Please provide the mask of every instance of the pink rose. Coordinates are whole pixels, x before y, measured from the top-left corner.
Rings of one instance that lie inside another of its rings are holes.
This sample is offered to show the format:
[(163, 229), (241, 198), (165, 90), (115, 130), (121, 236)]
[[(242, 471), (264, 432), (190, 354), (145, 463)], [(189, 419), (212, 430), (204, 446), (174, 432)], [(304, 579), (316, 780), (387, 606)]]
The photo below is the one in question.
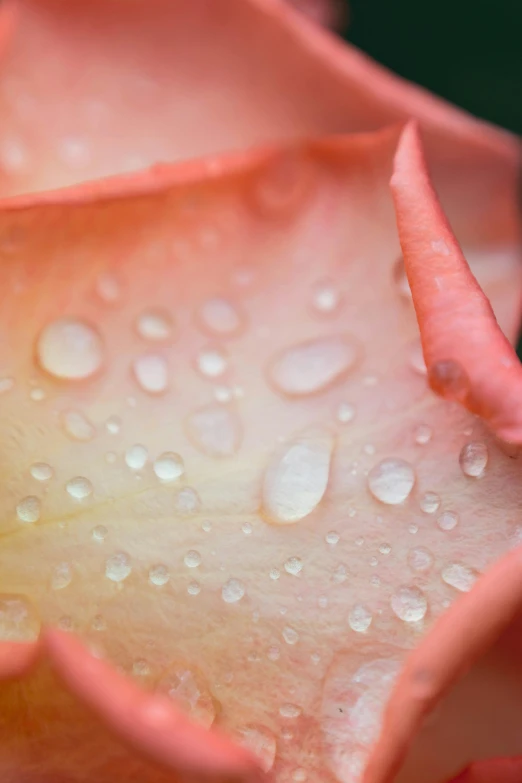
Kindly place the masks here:
[(519, 223), (516, 208), (518, 141), (394, 77), (278, 0), (21, 0), (0, 5), (3, 56), (0, 83), (1, 396), (0, 780), (5, 783), (158, 783), (271, 779), (275, 783), (518, 783), (522, 777), (520, 749), (520, 518), (521, 368), (510, 344), (518, 332), (521, 288)]

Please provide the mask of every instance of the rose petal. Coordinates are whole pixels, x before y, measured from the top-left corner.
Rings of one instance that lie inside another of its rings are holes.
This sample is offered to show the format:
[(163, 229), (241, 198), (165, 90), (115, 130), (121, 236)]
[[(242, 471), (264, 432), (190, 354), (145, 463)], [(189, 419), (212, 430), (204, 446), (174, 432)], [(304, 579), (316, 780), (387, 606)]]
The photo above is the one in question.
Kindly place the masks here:
[(457, 777), (450, 783), (518, 783), (522, 777), (522, 758), (514, 758), (512, 759), (496, 759), (478, 763), (473, 765)]

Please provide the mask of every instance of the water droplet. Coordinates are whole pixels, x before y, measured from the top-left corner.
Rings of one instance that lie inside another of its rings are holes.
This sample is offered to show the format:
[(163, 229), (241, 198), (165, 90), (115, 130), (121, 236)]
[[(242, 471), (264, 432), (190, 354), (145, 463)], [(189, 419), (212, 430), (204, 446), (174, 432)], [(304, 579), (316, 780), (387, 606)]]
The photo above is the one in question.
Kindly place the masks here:
[(241, 332), (244, 325), (244, 318), (235, 305), (223, 298), (216, 297), (208, 300), (201, 305), (198, 315), (203, 328), (212, 334), (224, 337), (236, 335)]
[(246, 535), (250, 535), (253, 531), (253, 527), (251, 523), (249, 522), (244, 522), (241, 528), (242, 532)]
[(200, 373), (207, 378), (217, 378), (224, 374), (228, 366), (228, 360), (226, 354), (220, 349), (216, 348), (212, 349), (208, 348), (199, 352), (197, 359), (197, 366)]
[(428, 491), (423, 494), (420, 499), (419, 504), (422, 511), (427, 514), (431, 514), (435, 513), (438, 509), (440, 505), (440, 497), (436, 493)]
[(127, 449), (125, 453), (125, 464), (131, 469), (135, 471), (141, 471), (145, 466), (148, 459), (148, 451), (146, 447), (140, 444), (135, 444)]
[(152, 672), (149, 662), (144, 659), (138, 659), (132, 663), (132, 672), (133, 676), (138, 677), (149, 677)]
[(275, 581), (279, 579), (281, 574), (280, 573), (279, 569), (273, 567), (270, 571), (269, 575), (272, 580)]
[(41, 503), (38, 497), (32, 496), (27, 496), (18, 503), (16, 507), (16, 511), (18, 519), (21, 523), (28, 524), (32, 524), (36, 522), (40, 519), (41, 511)]
[(299, 636), (298, 631), (288, 626), (283, 629), (282, 634), (284, 640), (287, 644), (292, 645), (296, 644), (299, 640)]
[(280, 651), (279, 647), (278, 647), (274, 645), (270, 647), (269, 648), (267, 652), (267, 656), (270, 660), (274, 662), (280, 659)]
[(338, 405), (336, 417), (338, 421), (343, 424), (351, 422), (355, 417), (356, 412), (354, 406), (348, 403), (342, 403)]
[(89, 441), (93, 439), (96, 433), (95, 427), (84, 414), (78, 411), (71, 410), (62, 412), (61, 417), (62, 426), (66, 434), (74, 440), (83, 441)]
[(387, 543), (384, 543), (379, 546), (379, 552), (382, 554), (387, 556), (391, 553), (392, 549), (391, 545)]
[(108, 534), (108, 529), (103, 525), (98, 525), (92, 529), (92, 535), (93, 539), (100, 542), (104, 541)]
[(132, 570), (129, 556), (124, 553), (120, 552), (113, 555), (106, 560), (105, 569), (105, 574), (108, 579), (115, 582), (121, 582), (129, 576)]
[(195, 568), (200, 565), (202, 560), (201, 555), (197, 550), (189, 550), (184, 557), (184, 563), (187, 567), (191, 568)]
[(301, 571), (303, 567), (303, 561), (298, 557), (293, 556), (287, 559), (284, 564), (284, 568), (286, 572), (292, 575), (298, 575)]
[(332, 336), (305, 342), (295, 345), (279, 353), (271, 362), (268, 369), (268, 377), (276, 391), (292, 396), (301, 396), (321, 392), (340, 380), (352, 370), (359, 357), (359, 348), (353, 338), (337, 336)]
[(168, 568), (162, 564), (158, 564), (151, 567), (148, 572), (149, 580), (153, 585), (158, 586), (162, 586), (168, 583), (170, 576)]
[(40, 620), (36, 611), (25, 596), (13, 594), (0, 594), (0, 642), (30, 642), (34, 641), (38, 638), (40, 631)]
[(93, 618), (92, 625), (93, 630), (101, 632), (101, 631), (105, 631), (107, 627), (105, 619), (102, 615), (97, 615)]
[(245, 585), (239, 579), (231, 578), (222, 586), (222, 598), (227, 603), (234, 603), (239, 601), (244, 597), (246, 590)]
[(298, 768), (293, 771), (292, 776), (292, 780), (296, 783), (304, 783), (307, 779), (308, 775), (307, 771), (303, 768)]
[(30, 468), (30, 473), (33, 478), (39, 481), (48, 481), (53, 477), (54, 473), (53, 468), (46, 463), (40, 462), (38, 463), (34, 463)]
[(415, 441), (419, 445), (425, 445), (429, 443), (432, 437), (432, 429), (428, 426), (424, 424), (421, 424), (416, 427), (414, 435)]
[(434, 559), (432, 553), (427, 549), (423, 547), (417, 547), (412, 549), (408, 553), (408, 566), (414, 571), (423, 573), (427, 572), (432, 568)]
[(15, 384), (14, 378), (10, 377), (4, 377), (0, 379), (0, 394), (6, 393), (14, 388)]
[(46, 398), (46, 394), (44, 390), (40, 387), (36, 387), (36, 388), (31, 389), (29, 396), (30, 396), (31, 400), (39, 402), (40, 401), (44, 400)]
[(423, 592), (417, 586), (401, 586), (394, 594), (391, 599), (391, 607), (394, 613), (402, 620), (406, 622), (417, 622), (423, 619), (426, 614), (428, 606), (426, 598)]
[(348, 622), (351, 629), (356, 632), (361, 633), (365, 633), (369, 628), (373, 619), (373, 614), (363, 605), (359, 604), (354, 606), (349, 615)]
[(292, 524), (311, 514), (320, 503), (326, 491), (330, 473), (330, 466), (334, 445), (333, 435), (325, 429), (305, 433), (286, 444), (283, 449), (274, 455), (265, 473), (263, 485), (263, 507), (269, 519), (280, 524)]
[(121, 289), (120, 284), (116, 276), (110, 273), (104, 273), (97, 278), (96, 285), (96, 292), (100, 299), (108, 304), (114, 304), (120, 299), (121, 293)]
[(155, 309), (149, 309), (140, 313), (136, 321), (136, 329), (139, 336), (148, 341), (155, 342), (165, 341), (171, 337), (173, 329), (173, 322), (169, 313), (163, 310)]
[(348, 571), (347, 567), (343, 564), (339, 564), (335, 569), (333, 575), (333, 579), (335, 583), (340, 584), (346, 581), (348, 575)]
[(70, 497), (78, 501), (81, 501), (89, 497), (93, 492), (93, 485), (87, 478), (78, 476), (71, 479), (66, 483), (66, 490)]
[(175, 509), (181, 514), (189, 514), (196, 513), (199, 509), (201, 505), (201, 501), (196, 490), (190, 487), (185, 487), (177, 493), (175, 501)]
[(441, 396), (449, 400), (453, 400), (461, 402), (465, 402), (470, 390), (470, 383), (467, 374), (458, 362), (451, 360), (435, 362), (428, 370), (429, 383), (432, 389)]
[(412, 294), (406, 273), (404, 261), (401, 255), (395, 262), (393, 270), (393, 278), (396, 289), (400, 297), (405, 300), (411, 302), (412, 298)]
[(117, 434), (120, 432), (122, 424), (121, 419), (118, 417), (113, 415), (108, 418), (105, 425), (107, 430), (110, 434)]
[(144, 354), (134, 360), (133, 365), (133, 371), (136, 379), (141, 389), (146, 392), (152, 394), (162, 394), (168, 389), (168, 366), (165, 358), (158, 354)]
[(415, 481), (415, 474), (411, 465), (403, 459), (397, 458), (386, 458), (371, 469), (368, 475), (368, 486), (370, 491), (375, 498), (383, 503), (391, 505), (396, 505), (403, 502), (407, 499), (413, 488)]
[(444, 531), (451, 531), (456, 527), (459, 522), (459, 515), (455, 512), (451, 510), (445, 510), (437, 519), (437, 524), (440, 529)]
[(339, 542), (340, 538), (339, 534), (335, 531), (331, 531), (326, 534), (325, 539), (326, 543), (330, 545), (331, 546), (335, 546)]
[(38, 363), (49, 374), (57, 378), (65, 380), (81, 380), (90, 377), (101, 370), (104, 359), (104, 346), (100, 335), (90, 324), (73, 318), (64, 317), (51, 323), (44, 328), (37, 339), (36, 352)]
[(443, 581), (447, 584), (462, 592), (469, 592), (474, 585), (478, 577), (478, 572), (470, 567), (463, 564), (454, 562), (449, 564), (442, 569), (441, 576)]
[(201, 588), (198, 582), (196, 581), (192, 581), (188, 584), (187, 589), (187, 591), (189, 594), (194, 596), (199, 594), (201, 590)]
[(328, 315), (334, 313), (338, 307), (340, 302), (340, 294), (332, 280), (324, 280), (318, 282), (314, 287), (312, 293), (312, 306), (315, 311), (322, 315)]
[(60, 590), (66, 588), (71, 583), (73, 576), (71, 565), (65, 561), (57, 565), (54, 570), (51, 581), (51, 588), (54, 590)]
[(459, 463), (462, 471), (466, 476), (476, 478), (482, 476), (487, 466), (489, 456), (487, 447), (484, 442), (477, 441), (465, 444), (461, 450), (459, 457)]
[(74, 629), (74, 625), (72, 617), (69, 615), (65, 615), (60, 617), (58, 621), (58, 628), (63, 631), (68, 632), (72, 632)]
[(200, 672), (183, 664), (178, 664), (165, 674), (158, 683), (158, 690), (166, 694), (175, 701), (178, 707), (206, 729), (210, 728), (216, 718), (216, 708), (214, 700), (206, 681)]
[(409, 353), (409, 364), (412, 370), (417, 374), (423, 376), (427, 376), (427, 368), (424, 359), (422, 348), (420, 341), (416, 341), (410, 346)]
[(211, 524), (210, 520), (203, 520), (202, 524), (202, 528), (204, 532), (210, 532), (212, 528), (212, 524)]
[(276, 754), (276, 741), (274, 736), (266, 727), (255, 724), (251, 724), (238, 728), (234, 733), (234, 738), (239, 745), (249, 750), (257, 760), (263, 772), (268, 773), (273, 767)]
[(216, 458), (233, 456), (240, 447), (242, 437), (242, 428), (238, 415), (233, 411), (220, 405), (209, 405), (190, 414), (186, 421), (186, 429), (189, 439), (196, 448), (203, 453)]
[(303, 154), (286, 152), (288, 153), (281, 153), (259, 173), (253, 187), (252, 195), (259, 212), (268, 217), (277, 217), (288, 216), (302, 203), (310, 189), (313, 179), (313, 169), (310, 161)]
[(298, 706), (290, 703), (285, 703), (280, 706), (279, 710), (279, 714), (284, 718), (289, 719), (294, 719), (300, 717), (302, 713), (302, 709)]
[(153, 466), (154, 472), (158, 479), (164, 482), (171, 482), (176, 480), (184, 474), (185, 470), (183, 459), (179, 454), (172, 452), (165, 452), (156, 459)]

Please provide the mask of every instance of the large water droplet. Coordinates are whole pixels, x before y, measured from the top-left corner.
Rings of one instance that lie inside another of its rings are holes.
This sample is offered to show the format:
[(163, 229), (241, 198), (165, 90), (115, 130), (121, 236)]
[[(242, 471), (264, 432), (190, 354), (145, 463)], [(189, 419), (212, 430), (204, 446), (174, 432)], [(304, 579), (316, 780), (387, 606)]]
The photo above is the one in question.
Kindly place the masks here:
[(70, 411), (64, 411), (61, 415), (61, 420), (62, 426), (66, 434), (74, 440), (83, 441), (89, 441), (93, 439), (96, 433), (95, 427), (81, 411), (68, 410)]
[(466, 476), (476, 478), (482, 476), (487, 466), (489, 456), (487, 447), (484, 442), (476, 441), (478, 442), (469, 442), (462, 447), (459, 457), (459, 463), (462, 471)]
[(203, 350), (198, 354), (197, 361), (197, 367), (199, 371), (204, 377), (211, 378), (217, 378), (224, 374), (228, 366), (228, 360), (226, 355), (223, 350), (216, 348), (212, 349), (208, 348)]
[(171, 337), (173, 329), (173, 323), (170, 314), (164, 310), (154, 309), (149, 309), (140, 313), (136, 321), (136, 329), (139, 336), (148, 341), (155, 342), (165, 341)]
[(427, 549), (423, 547), (417, 547), (410, 550), (408, 554), (408, 564), (413, 571), (421, 572), (427, 572), (432, 568), (434, 559), (432, 553)]
[(330, 466), (334, 445), (334, 436), (327, 430), (310, 431), (285, 444), (283, 449), (276, 453), (269, 464), (264, 476), (263, 489), (263, 507), (269, 519), (280, 524), (289, 524), (297, 522), (312, 513), (322, 499), (326, 491), (330, 473)]
[(357, 343), (350, 337), (332, 336), (305, 342), (295, 345), (285, 350), (274, 358), (268, 368), (268, 378), (276, 390), (289, 396), (301, 396), (321, 392), (344, 377), (355, 365), (359, 356), (359, 349)]
[(298, 557), (292, 556), (285, 561), (284, 566), (286, 572), (292, 575), (298, 575), (301, 571), (303, 567), (303, 561)]
[(184, 474), (185, 468), (183, 460), (179, 454), (172, 452), (165, 452), (158, 457), (155, 461), (153, 467), (155, 475), (163, 482), (171, 482), (176, 480)]
[(267, 773), (272, 769), (274, 762), (277, 748), (275, 736), (266, 727), (255, 724), (250, 724), (239, 728), (233, 733), (233, 737), (239, 745), (249, 750), (257, 760), (263, 772)]
[(411, 465), (403, 459), (397, 458), (386, 458), (371, 469), (368, 475), (368, 486), (373, 496), (384, 504), (395, 505), (402, 503), (407, 499), (413, 488), (415, 481), (415, 474)]
[(351, 612), (350, 612), (348, 620), (350, 628), (354, 631), (360, 633), (365, 633), (369, 628), (373, 619), (373, 614), (363, 605), (359, 604), (354, 606)]
[(213, 457), (228, 457), (234, 455), (239, 448), (242, 438), (242, 429), (240, 420), (236, 412), (220, 405), (209, 405), (192, 413), (187, 417), (186, 424), (187, 435), (195, 447), (203, 453)]
[(34, 641), (38, 638), (40, 631), (40, 619), (35, 609), (25, 596), (12, 594), (0, 594), (0, 642), (30, 642)]
[(131, 470), (138, 471), (142, 470), (145, 466), (149, 457), (147, 448), (141, 444), (135, 444), (128, 448), (125, 453), (125, 463)]
[(53, 468), (47, 463), (40, 462), (38, 463), (34, 463), (30, 468), (30, 473), (33, 478), (37, 480), (42, 482), (50, 480), (54, 474)]
[(391, 607), (394, 613), (402, 620), (406, 622), (417, 622), (423, 619), (426, 614), (428, 606), (426, 598), (423, 592), (418, 587), (414, 586), (402, 586), (394, 593), (391, 599)]
[(165, 358), (158, 354), (144, 354), (133, 361), (133, 371), (140, 388), (144, 391), (150, 394), (162, 394), (168, 389), (168, 366)]
[(170, 671), (164, 675), (158, 683), (157, 687), (160, 692), (165, 693), (176, 702), (177, 706), (205, 728), (210, 728), (216, 716), (216, 708), (214, 700), (204, 677), (195, 669), (182, 664), (177, 664)]
[(60, 590), (66, 588), (71, 583), (73, 575), (72, 569), (70, 564), (66, 562), (61, 562), (55, 568), (51, 580), (51, 588), (54, 590)]
[(195, 568), (200, 565), (202, 560), (201, 555), (197, 550), (189, 550), (184, 557), (184, 563), (187, 567), (191, 568)]
[(283, 718), (290, 719), (294, 719), (299, 717), (302, 713), (302, 709), (298, 706), (294, 704), (288, 703), (283, 703), (279, 709), (279, 713)]
[(37, 360), (44, 371), (57, 378), (67, 380), (80, 380), (88, 378), (101, 370), (104, 359), (104, 347), (101, 337), (92, 325), (77, 319), (64, 317), (49, 324), (44, 328), (37, 339), (36, 350)]
[(168, 583), (170, 576), (167, 566), (162, 564), (158, 564), (153, 566), (149, 569), (149, 579), (152, 584), (156, 586), (162, 586)]
[(244, 318), (235, 305), (223, 298), (216, 297), (208, 300), (201, 305), (199, 312), (199, 319), (203, 328), (213, 335), (226, 337), (236, 335), (241, 332), (244, 324)]
[(132, 568), (129, 556), (124, 553), (120, 552), (113, 555), (106, 560), (105, 569), (105, 574), (108, 579), (115, 582), (120, 582), (126, 579), (130, 575)]
[(87, 478), (78, 476), (71, 479), (66, 483), (66, 490), (70, 497), (78, 501), (81, 501), (89, 497), (93, 492), (93, 485)]
[(453, 562), (444, 567), (441, 573), (442, 580), (447, 584), (462, 592), (470, 592), (478, 577), (478, 572), (465, 564)]
[(16, 509), (17, 516), (19, 521), (25, 524), (33, 524), (40, 519), (41, 511), (41, 503), (38, 497), (32, 496), (28, 496), (24, 498), (17, 504)]
[(222, 598), (227, 603), (236, 603), (244, 597), (246, 590), (244, 583), (237, 579), (231, 578), (222, 586)]

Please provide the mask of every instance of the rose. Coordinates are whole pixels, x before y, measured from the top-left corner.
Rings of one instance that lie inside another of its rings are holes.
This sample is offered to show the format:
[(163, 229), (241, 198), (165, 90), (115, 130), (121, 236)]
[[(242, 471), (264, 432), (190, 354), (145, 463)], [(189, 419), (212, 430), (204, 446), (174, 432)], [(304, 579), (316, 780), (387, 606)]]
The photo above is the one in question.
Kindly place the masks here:
[[(386, 781), (403, 758), (421, 716), (452, 686), (451, 695), (407, 757), (403, 780), (444, 780), (473, 759), (517, 752), (509, 740), (517, 673), (504, 663), (516, 654), (518, 551), (508, 555), (470, 590), (476, 576), (506, 552), (518, 535), (519, 466), (510, 447), (497, 443), (479, 421), (428, 392), (413, 310), (400, 258), (401, 240), (433, 385), (484, 416), (494, 433), (517, 443), (517, 368), (435, 202), (412, 125), (402, 135), (392, 181), (396, 215), (388, 186), (401, 127), (304, 143), (303, 135), (370, 130), (416, 116), (421, 122), (431, 170), (456, 234), (507, 335), (516, 334), (519, 306), (514, 140), (405, 85), (274, 2), (128, 2), (98, 0), (87, 5), (51, 1), (2, 6), (5, 47), (1, 88), (4, 120), (0, 143), (5, 197), (69, 185), (70, 189), (4, 200), (1, 208), (2, 302), (2, 535), (2, 779), (7, 781), (170, 780), (212, 772), (219, 779), (257, 775), (245, 745), (276, 780), (356, 780), (377, 737), (380, 711), (410, 648), (365, 779)], [(75, 186), (76, 182), (206, 153), (207, 159)], [(508, 780), (515, 762), (503, 761), (491, 774), (491, 761), (464, 774)], [(278, 148), (216, 155), (223, 150), (271, 142)], [(494, 681), (495, 732), (486, 724)], [(454, 684), (475, 660), (469, 678)]]

